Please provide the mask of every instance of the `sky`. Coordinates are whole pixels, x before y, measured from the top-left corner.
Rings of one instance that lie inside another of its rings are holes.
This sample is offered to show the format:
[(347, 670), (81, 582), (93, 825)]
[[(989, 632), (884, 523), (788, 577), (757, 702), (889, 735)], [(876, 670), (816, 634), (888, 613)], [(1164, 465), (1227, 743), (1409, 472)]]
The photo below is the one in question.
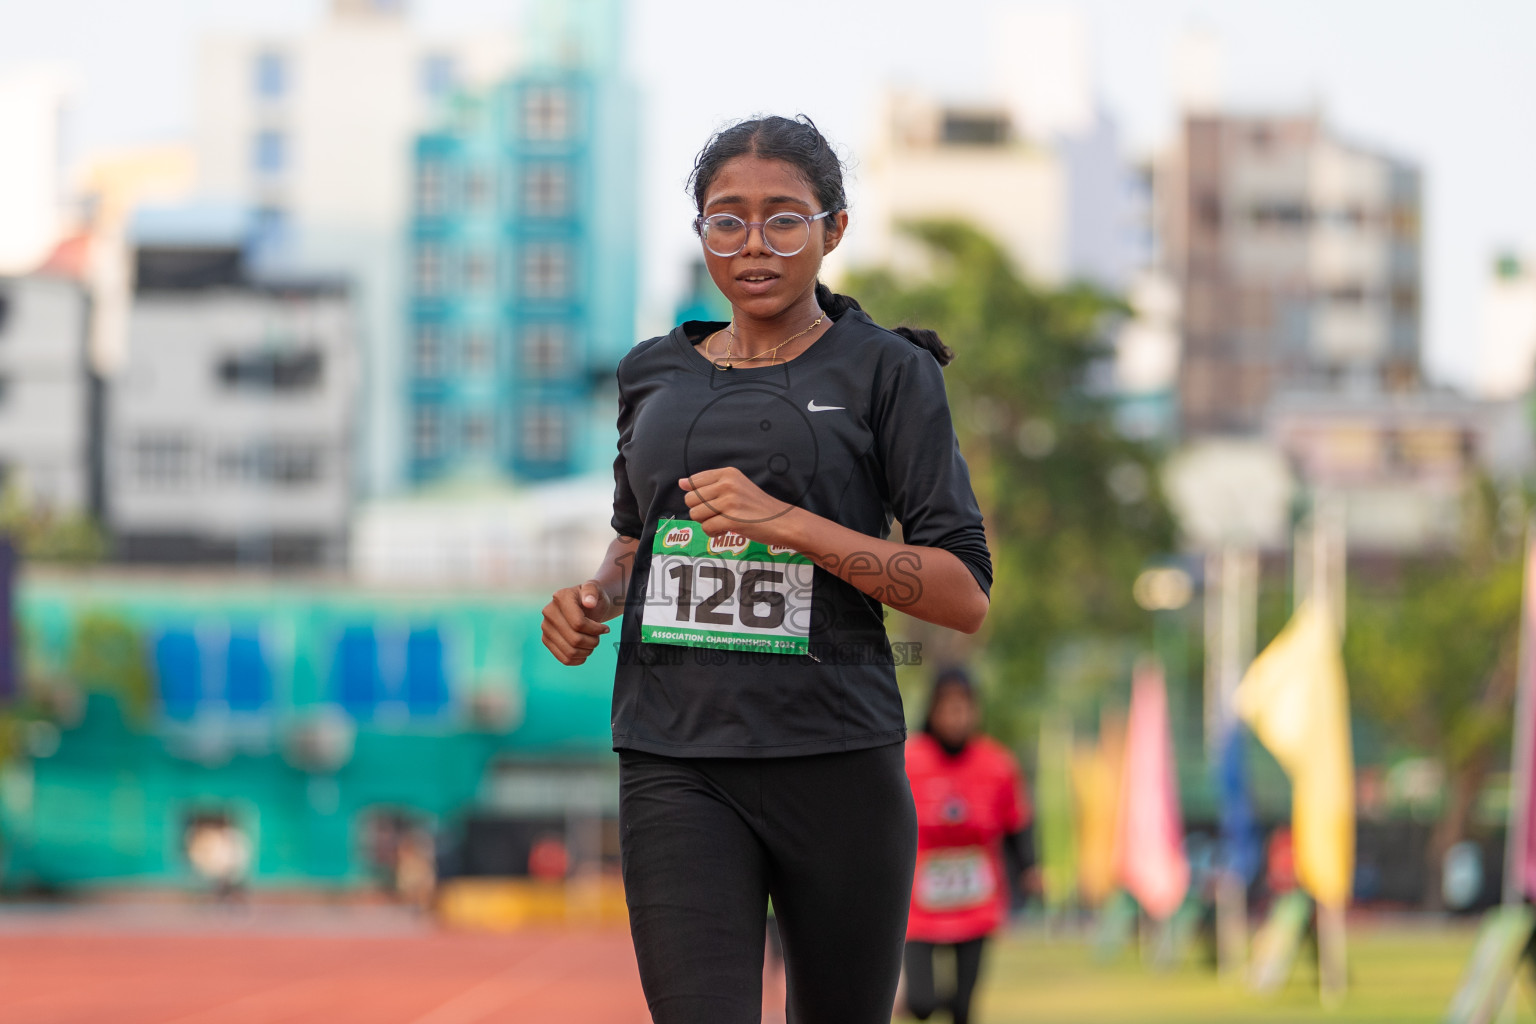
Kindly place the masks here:
[[(1138, 155), (1169, 143), (1176, 121), (1169, 80), (1172, 47), (1181, 31), (1196, 26), (1219, 33), (1226, 48), (1228, 105), (1242, 111), (1290, 111), (1317, 107), (1344, 137), (1418, 162), (1425, 172), (1425, 363), (1430, 379), (1454, 385), (1469, 378), (1475, 357), (1483, 290), (1495, 253), (1508, 249), (1536, 252), (1536, 117), (1529, 112), (1536, 93), (1536, 2), (1513, 0), (1062, 0), (1042, 6), (1080, 10), (1088, 20), (1101, 99)], [(762, 112), (811, 114), (849, 160), (852, 230), (857, 230), (860, 150), (871, 141), (875, 106), (886, 87), (907, 85), (955, 99), (985, 98), (989, 82), (987, 30), (1001, 10), (1028, 0), (782, 0), (769, 5), (724, 3), (719, 0), (631, 0), (628, 60), (642, 92), (641, 204), (643, 328), (665, 324), (695, 241), (687, 228), (693, 212), (682, 189), (694, 155), (714, 129), (735, 118)], [(0, 69), (17, 62), (56, 61), (74, 67), (80, 89), (70, 131), (70, 151), (77, 157), (93, 148), (191, 137), (193, 60), (198, 37), (217, 30), (301, 31), (323, 17), (325, 0), (0, 0)], [(413, 0), (413, 19), (425, 32), (458, 34), (518, 25), (520, 0)], [(698, 55), (723, 40), (740, 53), (730, 73), (701, 71)]]

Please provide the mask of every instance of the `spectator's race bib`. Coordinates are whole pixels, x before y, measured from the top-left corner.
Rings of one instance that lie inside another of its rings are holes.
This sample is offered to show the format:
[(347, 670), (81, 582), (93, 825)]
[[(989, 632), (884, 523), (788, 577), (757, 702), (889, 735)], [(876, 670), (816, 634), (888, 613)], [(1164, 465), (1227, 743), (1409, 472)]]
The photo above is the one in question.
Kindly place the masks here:
[(808, 653), (814, 566), (803, 554), (773, 545), (764, 545), (732, 532), (712, 539), (693, 520), (661, 519), (655, 535), (644, 604), (641, 613), (641, 639), (645, 642), (779, 654), (802, 655)]
[(920, 906), (930, 911), (949, 911), (967, 909), (985, 904), (994, 897), (997, 882), (991, 858), (983, 847), (966, 847), (931, 851), (921, 854), (916, 876), (916, 897)]

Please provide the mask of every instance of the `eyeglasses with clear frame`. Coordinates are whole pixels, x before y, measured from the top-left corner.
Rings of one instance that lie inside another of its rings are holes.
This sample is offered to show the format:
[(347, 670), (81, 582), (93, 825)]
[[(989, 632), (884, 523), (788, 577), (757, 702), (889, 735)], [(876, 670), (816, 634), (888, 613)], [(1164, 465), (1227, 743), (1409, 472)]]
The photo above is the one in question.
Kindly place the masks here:
[(776, 213), (762, 222), (747, 222), (734, 214), (723, 213), (697, 217), (694, 226), (706, 248), (717, 257), (732, 257), (743, 251), (753, 228), (759, 229), (766, 247), (780, 257), (791, 257), (802, 251), (809, 242), (811, 224), (830, 215), (830, 210), (808, 216), (792, 211)]

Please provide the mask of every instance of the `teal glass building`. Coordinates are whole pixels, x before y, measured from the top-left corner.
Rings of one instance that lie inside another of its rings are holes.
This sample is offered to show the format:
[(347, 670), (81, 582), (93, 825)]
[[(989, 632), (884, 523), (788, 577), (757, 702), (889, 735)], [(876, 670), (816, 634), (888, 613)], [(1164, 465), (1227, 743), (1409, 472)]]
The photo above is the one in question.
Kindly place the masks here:
[(605, 467), (612, 457), (614, 407), (613, 374), (618, 360), (633, 343), (636, 294), (637, 95), (622, 70), (622, 4), (616, 0), (542, 0), (535, 4), (520, 70), (489, 90), (459, 92), (446, 104), (439, 128), (419, 137), (415, 146), (406, 398), (409, 410), (406, 479), (414, 484), (469, 478), (525, 482), (558, 478)]

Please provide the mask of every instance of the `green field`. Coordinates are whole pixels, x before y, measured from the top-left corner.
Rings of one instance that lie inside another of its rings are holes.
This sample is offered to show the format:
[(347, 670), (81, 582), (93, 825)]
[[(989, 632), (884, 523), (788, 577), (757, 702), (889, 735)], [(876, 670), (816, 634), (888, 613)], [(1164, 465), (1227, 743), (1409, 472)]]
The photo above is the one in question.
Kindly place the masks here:
[[(976, 1024), (1237, 1024), (1285, 1022), (1374, 1022), (1378, 1024), (1441, 1023), (1475, 938), (1473, 926), (1379, 925), (1354, 928), (1350, 936), (1351, 990), (1342, 1008), (1329, 1012), (1319, 1006), (1311, 964), (1300, 962), (1287, 988), (1274, 996), (1259, 997), (1236, 985), (1220, 982), (1208, 971), (1191, 964), (1159, 973), (1143, 967), (1133, 955), (1108, 965), (1095, 963), (1082, 938), (1053, 939), (1041, 932), (1018, 933), (993, 946), (975, 1016)], [(1501, 1023), (1536, 1021), (1529, 986), (1517, 998), (1518, 1012)]]

